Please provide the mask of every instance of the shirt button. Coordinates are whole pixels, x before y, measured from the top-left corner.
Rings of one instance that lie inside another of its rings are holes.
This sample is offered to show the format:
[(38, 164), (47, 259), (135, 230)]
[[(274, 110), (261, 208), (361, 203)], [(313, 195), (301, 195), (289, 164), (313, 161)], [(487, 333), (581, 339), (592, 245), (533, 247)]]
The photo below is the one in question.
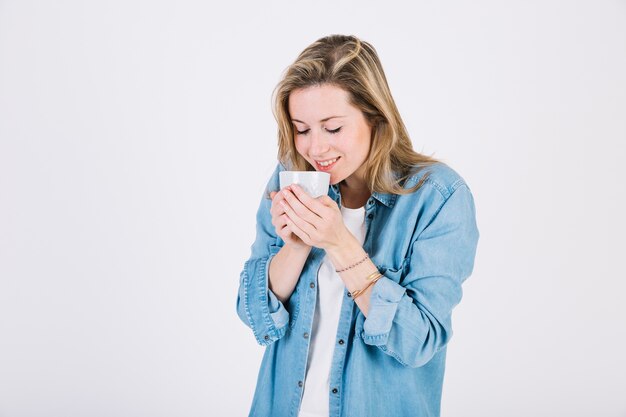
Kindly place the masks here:
[(315, 283), (313, 282), (310, 283), (310, 288), (315, 288)]
[(338, 393), (338, 389), (337, 388), (333, 388), (332, 391), (333, 394), (337, 394)]
[(341, 339), (337, 342), (341, 345), (345, 344), (344, 343), (344, 340), (342, 339)]
[(373, 214), (371, 212), (368, 216), (369, 219), (372, 219), (373, 218)]
[(374, 203), (373, 199), (370, 199), (368, 202), (369, 205), (373, 205)]
[(303, 382), (302, 381), (298, 381), (298, 386), (301, 387), (303, 386)]
[(309, 336), (309, 335), (306, 331), (303, 335), (303, 336), (306, 340)]
[(264, 338), (264, 340), (269, 340), (269, 336), (267, 335), (265, 335)]

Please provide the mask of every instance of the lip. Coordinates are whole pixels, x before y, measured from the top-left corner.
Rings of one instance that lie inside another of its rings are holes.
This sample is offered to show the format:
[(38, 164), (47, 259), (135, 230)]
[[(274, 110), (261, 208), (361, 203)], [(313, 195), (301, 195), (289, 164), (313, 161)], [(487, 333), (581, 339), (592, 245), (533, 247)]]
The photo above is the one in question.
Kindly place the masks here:
[[(335, 157), (337, 158), (332, 158), (322, 161), (315, 161), (317, 169), (320, 171), (328, 171), (332, 169), (340, 159), (342, 157)], [(337, 159), (334, 163), (328, 166), (323, 166), (318, 163), (320, 162), (324, 162), (333, 159)]]

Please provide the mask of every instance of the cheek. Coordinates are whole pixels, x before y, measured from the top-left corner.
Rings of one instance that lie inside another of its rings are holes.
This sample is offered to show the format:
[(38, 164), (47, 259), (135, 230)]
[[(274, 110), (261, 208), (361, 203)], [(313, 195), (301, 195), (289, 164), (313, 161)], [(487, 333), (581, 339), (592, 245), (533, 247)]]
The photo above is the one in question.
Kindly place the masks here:
[(370, 151), (371, 145), (371, 143), (369, 139), (364, 143), (363, 150), (363, 152), (366, 157)]
[(304, 146), (301, 140), (300, 142), (297, 138), (295, 141), (295, 146), (298, 153), (304, 157), (306, 155), (306, 151), (307, 151), (305, 144)]

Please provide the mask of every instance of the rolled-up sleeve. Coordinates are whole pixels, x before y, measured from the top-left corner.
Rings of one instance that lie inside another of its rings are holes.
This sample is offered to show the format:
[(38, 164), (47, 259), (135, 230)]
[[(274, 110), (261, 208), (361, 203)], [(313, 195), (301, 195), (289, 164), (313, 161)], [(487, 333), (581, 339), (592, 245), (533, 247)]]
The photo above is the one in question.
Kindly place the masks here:
[(406, 366), (415, 367), (423, 366), (440, 350), (446, 345), (452, 336), (451, 315), (453, 308), (460, 302), (462, 295), (461, 285), (472, 273), (479, 235), (476, 221), (475, 206), (471, 192), (466, 184), (461, 183), (440, 206), (427, 225), (412, 243), (410, 253), (403, 266), (402, 277), (399, 283), (384, 276), (373, 286), (368, 315), (363, 325), (362, 337), (365, 343), (376, 346)]
[(255, 240), (251, 247), (251, 255), (246, 261), (240, 275), (237, 303), (237, 313), (242, 322), (251, 329), (259, 345), (268, 345), (284, 336), (289, 320), (289, 314), (284, 305), (268, 287), (269, 267), (272, 259), (281, 248), (277, 245), (278, 239), (271, 221), (271, 200), (266, 196), (271, 191), (275, 191), (279, 189), (278, 173), (285, 168), (278, 164), (266, 187), (256, 214), (256, 235)]

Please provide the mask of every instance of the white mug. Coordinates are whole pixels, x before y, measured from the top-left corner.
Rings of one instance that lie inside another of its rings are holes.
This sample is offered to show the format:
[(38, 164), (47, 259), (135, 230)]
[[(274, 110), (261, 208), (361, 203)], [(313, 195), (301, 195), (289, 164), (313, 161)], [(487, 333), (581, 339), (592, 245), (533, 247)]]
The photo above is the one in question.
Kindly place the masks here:
[(314, 198), (324, 195), (327, 195), (330, 182), (330, 174), (325, 172), (311, 171), (280, 171), (279, 176), (280, 190), (293, 183), (298, 185)]

